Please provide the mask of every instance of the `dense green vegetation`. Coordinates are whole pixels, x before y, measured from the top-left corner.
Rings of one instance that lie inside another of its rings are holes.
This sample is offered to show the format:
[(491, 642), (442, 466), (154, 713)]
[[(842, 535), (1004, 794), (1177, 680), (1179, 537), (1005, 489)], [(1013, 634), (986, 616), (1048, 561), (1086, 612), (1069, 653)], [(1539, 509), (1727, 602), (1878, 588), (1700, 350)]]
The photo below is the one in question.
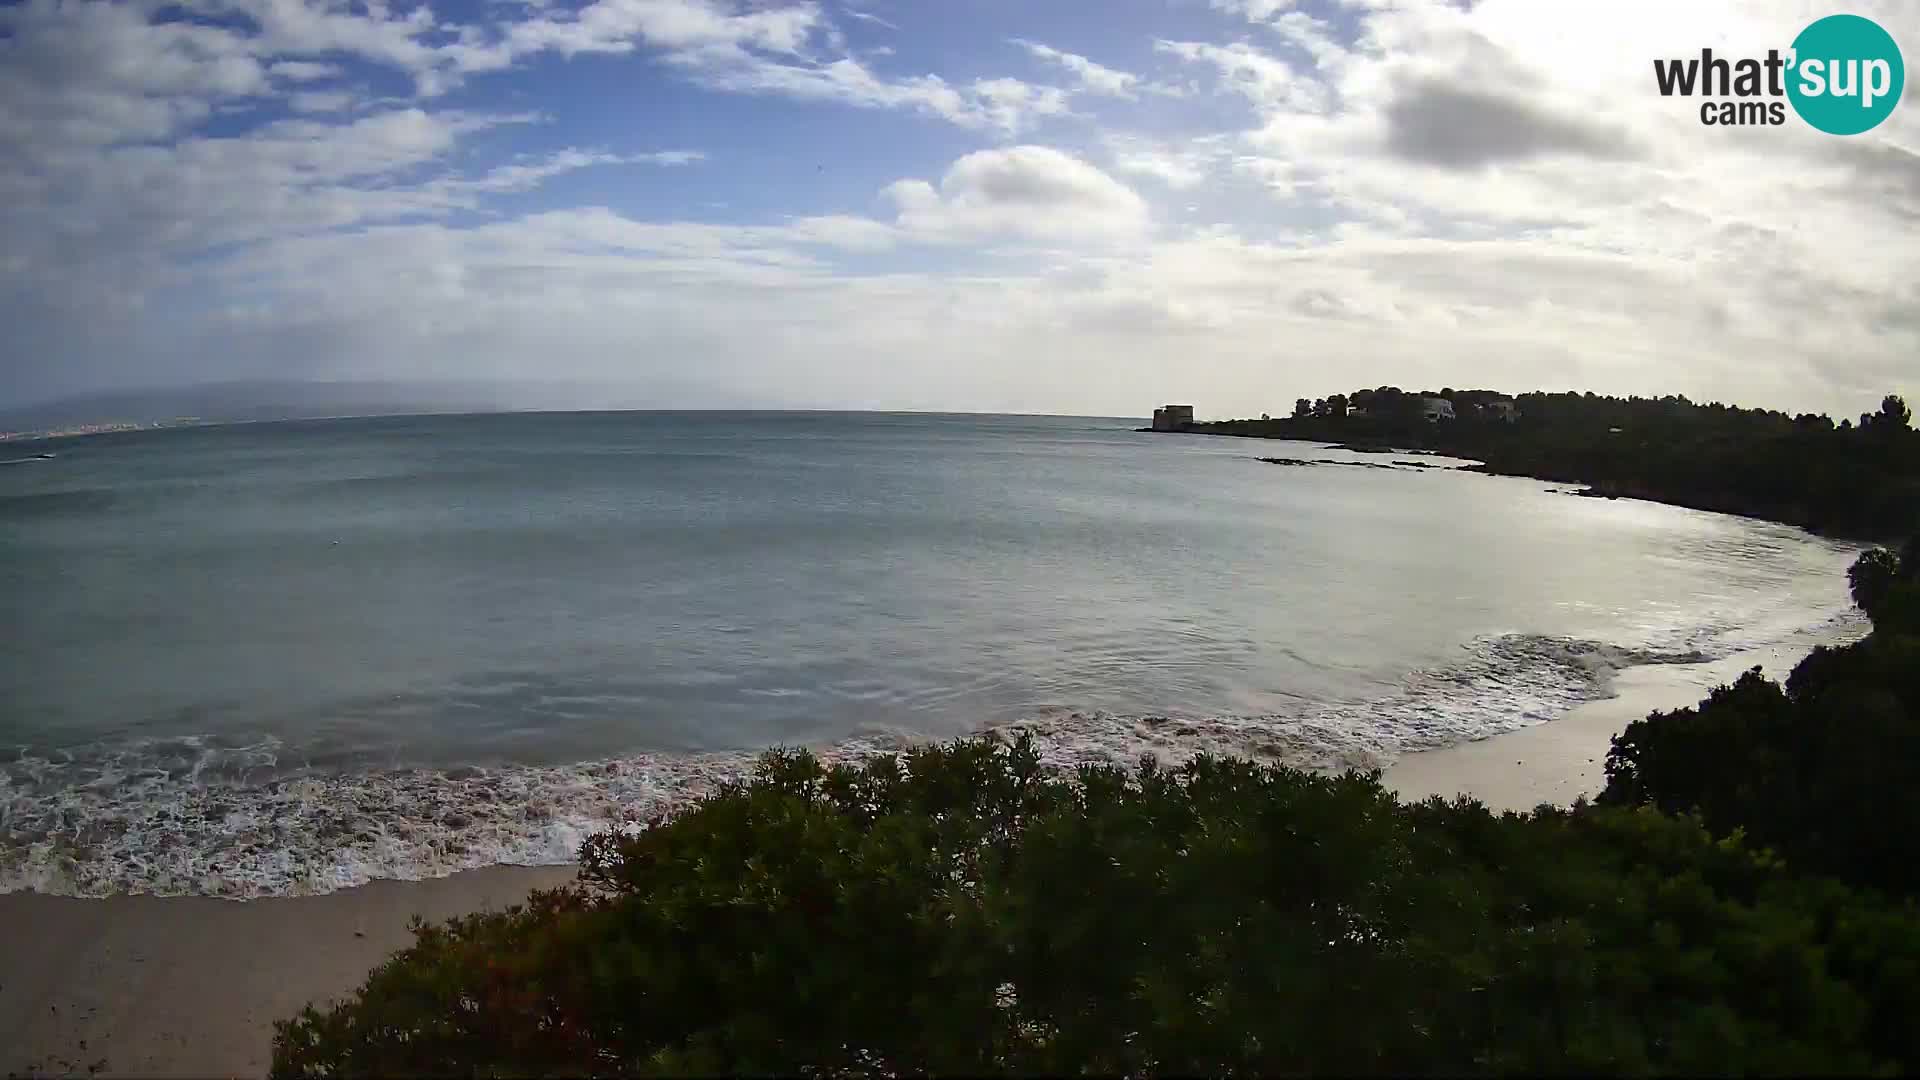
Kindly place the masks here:
[(1027, 741), (966, 740), (829, 768), (804, 752), (770, 752), (751, 777), (638, 831), (590, 840), (578, 885), (538, 895), (525, 907), (418, 928), (416, 944), (375, 971), (353, 999), (278, 1025), (275, 1075), (685, 1073), (1869, 1072), (1920, 1068), (1920, 918), (1904, 847), (1916, 824), (1915, 630), (1920, 628), (1920, 544), (1900, 556), (1872, 552), (1854, 568), (1853, 591), (1878, 628), (1863, 644), (1812, 654), (1782, 689), (1751, 674), (1695, 709), (1651, 716), (1616, 739), (1602, 804), (1497, 816), (1469, 800), (1399, 805), (1373, 775), (1325, 776), (1231, 760), (1050, 772)]
[[(1786, 522), (1830, 534), (1881, 540), (1920, 532), (1920, 433), (1913, 429), (1909, 407), (1897, 396), (1888, 396), (1879, 411), (1836, 424), (1826, 416), (1693, 403), (1683, 397), (1619, 398), (1573, 393), (1528, 393), (1513, 399), (1489, 390), (1453, 390), (1411, 393), (1385, 386), (1315, 401), (1299, 400), (1291, 417), (1196, 424), (1190, 430), (1203, 433), (1429, 449), (1484, 461), (1486, 471), (1589, 485), (1595, 494), (1641, 498)], [(1422, 400), (1442, 397), (1452, 404), (1456, 420), (1428, 421), (1422, 416)], [(1503, 417), (1500, 402), (1511, 402), (1515, 417)]]
[(1870, 1044), (1888, 1049), (1906, 1071), (1920, 1070), (1920, 995), (1920, 862), (1915, 859), (1912, 838), (1920, 828), (1920, 534), (1898, 551), (1867, 551), (1849, 571), (1852, 598), (1874, 623), (1870, 635), (1848, 646), (1817, 648), (1796, 666), (1783, 687), (1753, 670), (1693, 708), (1653, 714), (1616, 736), (1607, 763), (1608, 785), (1598, 798), (1601, 808), (1631, 807), (1689, 814), (1717, 835), (1735, 835), (1770, 849), (1799, 873), (1829, 875), (1866, 894), (1881, 893), (1902, 907), (1868, 917), (1882, 936), (1875, 953), (1851, 953), (1871, 1005)]

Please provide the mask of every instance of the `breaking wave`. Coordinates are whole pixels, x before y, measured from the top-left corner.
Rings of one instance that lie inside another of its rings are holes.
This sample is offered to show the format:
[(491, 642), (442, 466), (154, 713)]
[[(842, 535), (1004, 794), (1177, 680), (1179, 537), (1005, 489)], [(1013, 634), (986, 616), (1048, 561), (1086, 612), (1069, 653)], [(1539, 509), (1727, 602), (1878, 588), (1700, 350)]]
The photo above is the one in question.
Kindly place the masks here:
[[(571, 862), (586, 835), (687, 803), (750, 768), (756, 753), (644, 754), (563, 766), (380, 770), (339, 774), (281, 766), (298, 756), (273, 738), (244, 746), (191, 737), (0, 756), (0, 890), (90, 896), (136, 893), (244, 898), (329, 892), (380, 878), (421, 879), (494, 864), (545, 865)], [(1583, 702), (1607, 696), (1614, 673), (1634, 665), (1701, 662), (1710, 657), (1694, 648), (1642, 649), (1536, 635), (1507, 635), (1477, 642), (1458, 664), (1414, 674), (1392, 695), (1370, 701), (1303, 704), (1290, 713), (1232, 716), (1129, 715), (1056, 709), (982, 730), (1031, 733), (1048, 763), (1131, 762), (1148, 752), (1171, 764), (1207, 751), (1314, 769), (1384, 766), (1400, 755), (1478, 739), (1550, 720)], [(851, 760), (905, 746), (920, 736), (877, 731), (813, 749), (830, 760)]]

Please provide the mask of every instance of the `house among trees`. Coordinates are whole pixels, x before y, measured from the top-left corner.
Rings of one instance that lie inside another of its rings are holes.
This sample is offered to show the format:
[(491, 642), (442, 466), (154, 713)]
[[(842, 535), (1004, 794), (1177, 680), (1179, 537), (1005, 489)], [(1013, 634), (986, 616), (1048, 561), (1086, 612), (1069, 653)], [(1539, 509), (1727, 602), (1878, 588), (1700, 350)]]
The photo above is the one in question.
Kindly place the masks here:
[(1456, 389), (1449, 387), (1434, 391), (1404, 391), (1396, 386), (1356, 389), (1351, 395), (1333, 394), (1321, 399), (1298, 398), (1290, 418), (1295, 421), (1350, 419), (1391, 424), (1465, 419), (1511, 423), (1521, 417), (1521, 404), (1513, 396), (1489, 389)]

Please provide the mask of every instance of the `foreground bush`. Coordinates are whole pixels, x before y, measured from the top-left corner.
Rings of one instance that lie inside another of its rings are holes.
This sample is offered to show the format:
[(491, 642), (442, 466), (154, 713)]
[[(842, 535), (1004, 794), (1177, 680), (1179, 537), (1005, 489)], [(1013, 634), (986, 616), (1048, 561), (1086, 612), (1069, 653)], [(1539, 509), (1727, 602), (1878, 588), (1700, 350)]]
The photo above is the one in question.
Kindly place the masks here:
[(1066, 777), (1044, 771), (1029, 745), (978, 740), (828, 769), (803, 752), (766, 755), (753, 776), (634, 836), (601, 835), (586, 847), (580, 885), (538, 896), (525, 908), (427, 927), (346, 1003), (278, 1025), (275, 1075), (896, 1072), (1851, 1072), (1916, 1063), (1906, 1026), (1920, 941), (1912, 915), (1830, 883), (1790, 878), (1735, 840), (1714, 841), (1698, 823), (1638, 809), (1493, 816), (1469, 801), (1400, 806), (1369, 776), (1330, 777), (1204, 758), (1177, 770), (1088, 768)]

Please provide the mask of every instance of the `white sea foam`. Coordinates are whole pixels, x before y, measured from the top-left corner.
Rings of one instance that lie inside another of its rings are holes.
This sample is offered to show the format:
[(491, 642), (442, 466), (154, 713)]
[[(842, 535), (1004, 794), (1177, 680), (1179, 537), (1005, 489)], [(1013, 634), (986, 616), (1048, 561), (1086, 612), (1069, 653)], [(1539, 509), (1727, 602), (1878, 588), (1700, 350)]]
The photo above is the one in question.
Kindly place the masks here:
[[(131, 893), (249, 897), (323, 893), (381, 878), (420, 879), (493, 864), (564, 864), (593, 831), (651, 816), (694, 799), (751, 768), (753, 751), (692, 755), (644, 754), (565, 766), (371, 771), (335, 774), (282, 768), (283, 746), (272, 740), (237, 747), (201, 737), (36, 754), (22, 750), (0, 765), (0, 892), (22, 890), (84, 896)], [(1550, 720), (1582, 702), (1607, 695), (1613, 674), (1637, 664), (1697, 662), (1711, 657), (1693, 647), (1642, 649), (1531, 635), (1506, 635), (1477, 643), (1460, 663), (1410, 676), (1401, 692), (1374, 701), (1307, 705), (1292, 713), (1237, 716), (1159, 716), (1059, 710), (993, 726), (992, 731), (1031, 733), (1048, 763), (1133, 762), (1145, 753), (1172, 764), (1206, 751), (1317, 769), (1383, 766), (1402, 754), (1473, 740)], [(902, 747), (911, 736), (870, 733), (814, 749), (828, 759), (847, 760)], [(1836, 623), (1831, 636), (1855, 636), (1856, 628)]]

